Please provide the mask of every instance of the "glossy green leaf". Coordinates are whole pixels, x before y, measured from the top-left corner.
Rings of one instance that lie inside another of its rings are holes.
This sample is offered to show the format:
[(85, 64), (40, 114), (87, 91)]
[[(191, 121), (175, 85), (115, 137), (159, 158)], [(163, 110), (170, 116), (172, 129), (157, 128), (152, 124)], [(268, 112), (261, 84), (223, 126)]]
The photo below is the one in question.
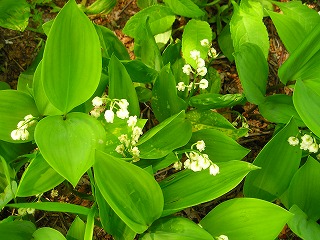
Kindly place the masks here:
[(293, 119), (288, 124), (275, 135), (264, 147), (254, 161), (253, 164), (261, 168), (261, 170), (250, 173), (247, 177), (244, 184), (244, 195), (247, 197), (255, 197), (269, 201), (273, 201), (282, 195), (288, 187), (292, 178), (299, 167), (302, 151), (298, 146), (291, 146), (287, 141), (289, 137), (298, 135), (298, 128)]
[(16, 196), (20, 197), (24, 197), (36, 195), (48, 191), (63, 182), (64, 178), (49, 166), (49, 165), (42, 156), (41, 154), (38, 154), (31, 162), (26, 169), (23, 174), (19, 183), (17, 191)]
[[(130, 18), (123, 29), (123, 31), (125, 34), (130, 36), (134, 38), (139, 37), (137, 34), (137, 28), (139, 28), (140, 23), (147, 17), (149, 17), (149, 22), (151, 31), (153, 36), (157, 34), (165, 32), (169, 29), (170, 29), (175, 19), (175, 15), (174, 14), (169, 7), (164, 6), (160, 5), (157, 4), (146, 8), (140, 11)], [(144, 36), (139, 36), (142, 37)]]
[(117, 2), (117, 0), (96, 0), (94, 3), (89, 6), (85, 8), (85, 12), (88, 14), (99, 14), (103, 13), (106, 14), (110, 12), (115, 6)]
[(134, 87), (130, 77), (126, 69), (121, 62), (117, 59), (115, 55), (113, 55), (110, 60), (109, 67), (109, 83), (108, 94), (111, 99), (126, 99), (129, 103), (128, 110), (130, 113), (130, 115), (134, 115), (139, 116), (140, 114), (140, 110), (138, 98)]
[(294, 215), (279, 206), (259, 199), (245, 198), (237, 198), (235, 199), (229, 200), (220, 204), (207, 214), (205, 218), (200, 221), (200, 225), (212, 235), (212, 236), (217, 237), (223, 234), (227, 236), (231, 240), (268, 240), (276, 238), (286, 223)]
[(310, 130), (314, 132), (318, 136), (320, 136), (320, 120), (318, 114), (320, 110), (320, 91), (319, 93), (320, 85), (320, 80), (310, 80), (308, 81), (297, 81), (295, 87), (293, 98), (293, 102), (295, 107), (301, 118)]
[(186, 116), (192, 123), (193, 132), (200, 130), (207, 129), (214, 129), (219, 131), (230, 137), (235, 140), (241, 137), (246, 135), (248, 131), (247, 129), (243, 128), (236, 129), (227, 119), (220, 114), (216, 112), (209, 110), (193, 110), (187, 112)]
[(164, 218), (161, 218), (153, 223), (151, 227), (149, 228), (147, 232), (141, 235), (139, 239), (144, 240), (162, 239), (179, 240), (213, 240), (213, 237), (206, 231), (198, 225), (192, 221), (186, 218), (180, 217), (168, 217)]
[(138, 60), (132, 60), (128, 61), (122, 61), (122, 63), (125, 67), (133, 82), (145, 83), (149, 83), (153, 82), (158, 75), (158, 72), (154, 69), (147, 66), (142, 62)]
[(293, 116), (293, 118), (296, 122), (298, 126), (305, 126), (304, 122), (302, 121), (293, 104), (292, 96), (290, 96), (283, 94), (274, 94), (276, 95), (271, 95), (266, 97), (264, 102), (262, 102), (259, 106), (259, 110), (263, 117), (267, 119), (268, 121), (277, 123), (281, 123), (286, 124)]
[(164, 0), (164, 3), (170, 7), (173, 12), (177, 15), (178, 15), (190, 18), (198, 18), (205, 15), (205, 12), (200, 9), (192, 0)]
[(94, 165), (96, 183), (104, 198), (108, 203), (116, 214), (134, 231), (138, 233), (142, 233), (150, 226), (152, 222), (160, 217), (163, 207), (163, 198), (161, 190), (158, 184), (152, 176), (142, 169), (132, 164), (104, 153), (97, 151), (96, 154), (96, 161)]
[(248, 4), (242, 5), (240, 7), (236, 5), (235, 6), (234, 12), (230, 22), (230, 27), (231, 37), (233, 41), (233, 45), (235, 52), (239, 52), (241, 46), (245, 43), (251, 43), (257, 45), (261, 50), (261, 54), (259, 52), (259, 59), (254, 64), (260, 63), (260, 55), (264, 56), (265, 59), (267, 59), (269, 50), (269, 42), (268, 33), (266, 28), (262, 20), (263, 16), (263, 10), (259, 2), (250, 1)]
[(237, 143), (237, 142), (220, 131), (213, 129), (204, 129), (193, 133), (191, 138), (189, 142), (189, 145), (196, 143), (198, 141), (203, 140), (206, 146), (203, 152), (209, 155), (210, 160), (214, 162), (224, 162), (232, 160), (240, 160), (248, 154), (250, 150), (243, 147)]
[(102, 49), (103, 49), (102, 56), (110, 59), (113, 53), (118, 59), (125, 60), (129, 60), (130, 58), (129, 54), (125, 46), (124, 45), (118, 38), (113, 31), (103, 26), (99, 25), (94, 25), (95, 28), (99, 38)]
[(11, 143), (0, 140), (0, 155), (9, 163), (16, 159), (18, 157), (22, 155), (30, 153), (31, 151), (35, 149), (36, 146), (31, 142), (25, 143)]
[(153, 173), (157, 173), (156, 172), (165, 168), (169, 166), (177, 161), (177, 159), (176, 155), (172, 152), (167, 155), (167, 156), (157, 159), (139, 159), (141, 160), (137, 162), (134, 164), (144, 169), (150, 166), (152, 167), (152, 169)]
[(134, 48), (134, 52), (136, 56), (136, 60), (137, 59), (141, 61), (149, 67), (158, 71), (163, 67), (163, 64), (160, 52), (157, 44), (154, 37), (153, 38), (152, 32), (150, 26), (150, 18), (146, 17), (139, 22), (139, 26), (136, 30), (136, 34)]
[(96, 190), (96, 195), (95, 195), (97, 203), (99, 207), (99, 211), (100, 219), (102, 225), (105, 231), (112, 235), (114, 239), (119, 240), (133, 240), (135, 237), (136, 233), (124, 223), (121, 219), (112, 209), (103, 197), (101, 193), (97, 187)]
[(21, 240), (32, 239), (32, 234), (36, 231), (36, 227), (31, 221), (27, 221), (23, 220), (21, 221), (16, 221), (1, 223), (0, 221), (0, 239), (11, 240)]
[[(243, 43), (234, 54), (235, 58), (236, 66), (245, 95), (249, 102), (256, 104), (263, 103), (266, 92), (266, 88), (268, 76), (268, 64), (259, 46), (255, 44), (249, 43)], [(252, 67), (255, 66), (253, 71)]]
[(42, 62), (41, 76), (45, 92), (49, 100), (53, 105), (64, 113), (68, 112), (75, 107), (89, 99), (96, 89), (99, 83), (101, 72), (101, 54), (99, 38), (93, 25), (84, 13), (79, 9), (74, 0), (69, 0), (67, 4), (63, 7), (54, 21), (48, 36)]
[(34, 240), (44, 240), (42, 239), (51, 240), (66, 240), (66, 239), (60, 232), (55, 229), (48, 227), (43, 227), (38, 229), (33, 233), (32, 238)]
[(208, 52), (208, 48), (201, 45), (200, 41), (207, 38), (210, 44), (212, 40), (212, 31), (208, 23), (209, 22), (199, 20), (191, 19), (185, 26), (184, 31), (182, 37), (182, 52), (183, 56), (186, 61), (186, 63), (190, 64), (195, 69), (197, 65), (195, 60), (191, 58), (190, 53), (190, 51), (196, 50), (201, 52), (200, 53), (201, 58), (206, 59), (207, 57)]
[(246, 162), (238, 161), (231, 161), (218, 163), (221, 172), (216, 176), (210, 175), (208, 170), (204, 170), (199, 172), (194, 172), (190, 170), (185, 170), (172, 175), (159, 183), (162, 189), (164, 198), (164, 210), (162, 216), (166, 216), (186, 208), (210, 201), (219, 197), (228, 192), (239, 184), (250, 171), (257, 169), (255, 166)]
[(25, 0), (14, 0), (16, 1), (8, 0), (2, 0), (0, 3), (0, 26), (6, 28), (22, 31), (27, 27), (30, 14), (30, 7), (27, 1)]
[(191, 136), (191, 125), (190, 121), (186, 120), (184, 111), (177, 114), (165, 120), (161, 123), (144, 134), (140, 139), (137, 145), (140, 151), (140, 158), (145, 159), (157, 159), (165, 156), (174, 150), (180, 147), (185, 145), (189, 140)]
[(13, 140), (11, 137), (11, 132), (17, 128), (18, 122), (23, 120), (25, 116), (31, 114), (35, 117), (38, 117), (40, 115), (37, 109), (35, 102), (31, 96), (23, 92), (15, 90), (1, 90), (0, 93), (0, 139), (8, 142), (17, 143), (25, 142), (33, 140), (33, 134), (35, 125), (28, 128), (30, 134), (29, 139), (25, 141), (21, 140)]
[(72, 223), (67, 233), (66, 238), (68, 240), (82, 240), (84, 239), (84, 235), (85, 229), (86, 224), (77, 216), (73, 222)]
[(230, 62), (234, 61), (234, 57), (233, 55), (234, 51), (232, 38), (231, 37), (230, 26), (228, 23), (222, 30), (218, 37), (218, 40), (219, 46), (224, 55), (227, 57)]
[(288, 192), (289, 207), (296, 205), (304, 212), (307, 214), (308, 218), (317, 221), (320, 217), (320, 210), (319, 206), (320, 198), (320, 192), (316, 189), (319, 189), (320, 185), (319, 181), (318, 181), (320, 173), (320, 163), (310, 156), (309, 155), (307, 162), (297, 171), (292, 180), (289, 187)]
[(164, 50), (162, 54), (162, 57), (164, 65), (167, 65), (169, 62), (172, 66), (178, 59), (181, 59), (181, 42), (178, 38), (176, 41), (177, 42), (173, 42), (168, 45)]
[(179, 113), (187, 107), (185, 101), (178, 97), (177, 92), (175, 79), (170, 67), (170, 63), (164, 67), (160, 71), (159, 75), (154, 84), (152, 92), (152, 102), (151, 100), (152, 108), (156, 118), (161, 122), (175, 114)]
[(35, 140), (39, 148), (42, 155), (51, 167), (75, 186), (83, 174), (93, 165), (95, 149), (104, 147), (105, 141), (105, 131), (101, 124), (95, 119), (84, 113), (70, 113), (64, 117), (62, 116), (50, 116), (43, 119), (38, 123), (35, 132)]
[(290, 212), (294, 214), (294, 216), (288, 223), (289, 228), (293, 231), (296, 235), (305, 240), (312, 240), (317, 239), (320, 235), (320, 226), (317, 222), (313, 220), (308, 218), (308, 217), (297, 205), (293, 205), (290, 209)]
[(7, 204), (6, 207), (21, 208), (32, 208), (45, 211), (60, 212), (74, 213), (75, 214), (88, 215), (90, 210), (91, 209), (82, 206), (73, 204), (56, 202), (37, 202), (33, 203), (21, 203)]
[(152, 95), (152, 90), (151, 90), (148, 88), (140, 86), (139, 86), (135, 88), (139, 102), (141, 102), (145, 103), (149, 101), (151, 101)]

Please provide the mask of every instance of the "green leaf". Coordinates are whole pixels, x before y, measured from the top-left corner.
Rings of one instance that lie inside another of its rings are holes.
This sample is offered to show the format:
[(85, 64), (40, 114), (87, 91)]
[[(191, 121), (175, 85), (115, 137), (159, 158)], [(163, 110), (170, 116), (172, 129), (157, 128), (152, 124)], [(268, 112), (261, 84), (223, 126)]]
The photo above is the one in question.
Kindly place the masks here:
[(11, 89), (10, 85), (8, 83), (4, 82), (1, 81), (0, 84), (0, 90), (4, 90)]
[(222, 234), (227, 236), (231, 240), (235, 239), (240, 240), (255, 240), (253, 239), (266, 240), (275, 239), (281, 231), (286, 223), (293, 215), (284, 209), (276, 205), (259, 199), (243, 198), (238, 198), (229, 200), (220, 204), (207, 214), (205, 218), (200, 221), (200, 225), (212, 235), (212, 236), (217, 237)]
[(23, 220), (21, 221), (16, 221), (1, 223), (0, 221), (0, 239), (13, 240), (21, 240), (32, 239), (32, 234), (36, 231), (36, 227), (31, 221), (27, 221)]
[(231, 36), (230, 28), (230, 24), (227, 24), (222, 30), (218, 37), (218, 40), (219, 46), (224, 55), (227, 57), (230, 62), (234, 61), (234, 59), (233, 52), (234, 54), (233, 42)]
[(78, 205), (70, 204), (66, 203), (54, 202), (36, 202), (34, 203), (23, 203), (7, 204), (6, 207), (21, 208), (32, 208), (45, 211), (60, 212), (65, 212), (83, 215), (88, 215), (90, 210), (91, 209)]
[(170, 7), (173, 12), (177, 15), (178, 15), (190, 18), (197, 18), (201, 17), (205, 15), (205, 12), (200, 9), (197, 5), (190, 0), (164, 0), (164, 3)]
[(85, 8), (85, 12), (88, 14), (102, 14), (100, 13), (106, 14), (110, 12), (115, 6), (117, 2), (117, 0), (96, 0), (94, 3), (89, 6)]
[(167, 155), (175, 149), (185, 145), (189, 140), (191, 136), (191, 122), (185, 119), (185, 114), (183, 111), (167, 119), (161, 123), (144, 134), (139, 140), (138, 145), (137, 145), (140, 151), (140, 158), (145, 159), (158, 159), (163, 157)]
[(28, 24), (28, 20), (30, 15), (30, 7), (27, 1), (25, 0), (14, 0), (16, 1), (8, 0), (2, 0), (0, 4), (0, 26), (6, 28), (8, 28), (14, 30), (24, 31)]
[[(263, 56), (266, 60), (268, 56), (269, 46), (269, 42), (268, 33), (266, 28), (262, 20), (263, 16), (263, 10), (260, 3), (251, 1), (239, 7), (236, 4), (235, 7), (234, 12), (230, 22), (230, 28), (231, 36), (233, 41), (233, 45), (235, 52), (239, 52), (241, 46), (245, 43), (251, 43), (256, 45), (260, 47)], [(257, 60), (254, 65), (260, 62), (260, 53), (259, 55), (259, 61)]]
[(140, 110), (138, 98), (134, 87), (130, 77), (126, 69), (121, 62), (117, 59), (115, 55), (113, 55), (110, 60), (109, 67), (109, 86), (108, 93), (110, 98), (121, 99), (126, 99), (129, 103), (128, 110), (130, 113), (130, 115), (134, 115), (139, 116), (140, 114)]
[(4, 188), (3, 192), (0, 193), (0, 209), (3, 209), (6, 205), (7, 207), (7, 203), (11, 201), (11, 200), (15, 198), (16, 191), (17, 189), (17, 183), (14, 181), (10, 181), (12, 182), (8, 182), (6, 187)]
[(255, 166), (246, 162), (238, 161), (231, 161), (218, 163), (221, 172), (216, 176), (210, 175), (208, 170), (204, 170), (199, 172), (194, 172), (190, 170), (185, 170), (172, 175), (159, 183), (162, 189), (164, 198), (164, 210), (162, 216), (166, 216), (186, 208), (210, 201), (219, 197), (228, 192), (239, 184), (250, 171), (257, 169)]
[(137, 0), (137, 6), (141, 9), (143, 9), (151, 6), (157, 4), (157, 0)]
[(142, 235), (138, 238), (142, 240), (163, 239), (188, 240), (195, 240), (193, 239), (202, 240), (213, 240), (212, 236), (202, 228), (197, 225), (197, 224), (186, 218), (180, 217), (167, 217), (165, 218), (161, 218), (153, 223), (151, 227), (149, 228), (147, 232)]
[[(236, 66), (245, 95), (249, 102), (256, 104), (263, 103), (266, 92), (266, 88), (268, 76), (268, 64), (259, 46), (255, 44), (249, 43), (243, 43), (234, 54), (235, 58)], [(253, 65), (255, 67), (254, 72), (252, 69)]]
[(94, 165), (96, 183), (104, 198), (119, 217), (134, 231), (138, 233), (142, 233), (150, 226), (152, 222), (160, 217), (163, 207), (163, 198), (161, 190), (158, 184), (151, 175), (142, 169), (132, 164), (104, 153), (97, 151), (96, 154), (96, 161)]
[(85, 229), (86, 224), (77, 216), (73, 222), (72, 223), (67, 233), (66, 238), (68, 240), (82, 240), (84, 239), (84, 235)]
[(178, 160), (177, 159), (176, 155), (172, 152), (167, 155), (167, 156), (157, 159), (139, 159), (141, 160), (137, 162), (134, 164), (144, 169), (150, 166), (152, 167), (153, 173), (155, 173), (160, 170), (165, 168), (174, 163)]
[(296, 173), (293, 177), (288, 190), (288, 194), (289, 208), (296, 204), (301, 210), (307, 214), (308, 218), (317, 221), (320, 217), (320, 211), (319, 207), (320, 197), (320, 192), (316, 190), (320, 188), (320, 184), (318, 180), (320, 173), (320, 163), (310, 156), (309, 156), (307, 161)]
[(154, 84), (152, 92), (152, 102), (151, 100), (152, 108), (156, 118), (161, 122), (175, 114), (179, 113), (187, 107), (185, 101), (178, 97), (177, 92), (175, 79), (170, 67), (170, 64), (168, 64), (162, 68)]
[(142, 62), (138, 60), (132, 60), (128, 61), (121, 61), (122, 63), (125, 67), (133, 82), (145, 83), (149, 83), (153, 82), (158, 75), (158, 72), (154, 69), (147, 66)]
[(97, 215), (97, 207), (95, 203), (91, 208), (87, 217), (87, 221), (86, 223), (84, 237), (83, 239), (86, 240), (92, 240), (93, 236), (94, 227), (95, 217), (96, 213)]
[(133, 240), (135, 237), (136, 233), (124, 223), (121, 219), (112, 209), (103, 197), (99, 189), (97, 187), (96, 189), (96, 195), (95, 195), (97, 203), (99, 207), (99, 214), (101, 223), (105, 231), (112, 235), (114, 239), (119, 240)]
[(320, 110), (320, 96), (319, 91), (320, 87), (320, 83), (319, 78), (318, 80), (298, 81), (296, 83), (294, 92), (293, 97), (293, 102), (295, 107), (301, 118), (310, 130), (314, 132), (318, 136), (320, 137), (320, 120), (318, 114)]
[(306, 240), (310, 240), (317, 239), (320, 235), (320, 228), (319, 224), (315, 221), (311, 219), (309, 219), (307, 215), (296, 205), (293, 205), (290, 209), (289, 211), (294, 214), (294, 216), (288, 223), (288, 225), (293, 232), (301, 238)]
[(0, 140), (0, 152), (2, 157), (9, 163), (16, 159), (18, 157), (22, 155), (30, 153), (33, 149), (34, 150), (36, 146), (31, 142), (25, 143), (11, 143), (3, 141)]
[(33, 139), (33, 134), (35, 126), (34, 125), (28, 128), (28, 130), (30, 133), (29, 139), (24, 141), (22, 140), (13, 140), (11, 137), (11, 132), (17, 128), (18, 122), (23, 120), (25, 116), (31, 114), (35, 117), (38, 117), (40, 115), (33, 99), (31, 96), (23, 92), (15, 90), (1, 90), (0, 93), (0, 139), (8, 142), (17, 143), (32, 141)]
[(70, 0), (61, 10), (57, 16), (52, 26), (47, 40), (42, 63), (41, 76), (45, 92), (49, 100), (53, 105), (64, 113), (68, 112), (75, 107), (89, 99), (96, 89), (99, 83), (101, 72), (101, 54), (99, 38), (93, 25), (87, 17), (77, 6), (74, 0)]
[[(156, 35), (157, 34), (165, 32), (169, 29), (170, 29), (175, 19), (175, 15), (174, 14), (169, 7), (164, 6), (160, 5), (157, 4), (146, 8), (140, 11), (130, 18), (123, 29), (123, 33), (130, 36), (134, 38), (139, 37), (137, 29), (138, 29), (142, 21), (143, 22), (148, 16), (149, 18), (149, 22), (152, 36)], [(139, 36), (142, 37), (144, 36)]]
[(274, 94), (276, 95), (271, 95), (266, 97), (264, 102), (262, 102), (259, 106), (259, 110), (263, 117), (267, 119), (268, 121), (277, 123), (281, 123), (286, 124), (293, 116), (293, 118), (296, 122), (298, 126), (305, 126), (304, 122), (302, 121), (293, 104), (292, 96), (290, 96), (283, 94)]
[(287, 141), (289, 137), (298, 135), (298, 128), (293, 119), (288, 124), (275, 135), (264, 147), (254, 161), (253, 164), (261, 168), (261, 170), (250, 173), (247, 177), (244, 184), (244, 195), (247, 197), (255, 197), (269, 201), (273, 201), (282, 195), (288, 187), (293, 176), (299, 167), (302, 152), (299, 146), (291, 146)]
[(38, 229), (33, 233), (32, 238), (34, 240), (44, 240), (42, 239), (51, 240), (66, 240), (66, 239), (60, 232), (55, 229), (48, 227), (43, 227)]
[(100, 43), (103, 50), (102, 56), (110, 59), (113, 53), (118, 59), (125, 60), (130, 60), (130, 57), (128, 52), (126, 48), (122, 42), (117, 37), (114, 32), (103, 26), (99, 25), (94, 25), (95, 28), (97, 33), (100, 40)]
[(212, 40), (212, 31), (208, 23), (209, 22), (192, 19), (185, 26), (184, 31), (182, 37), (182, 52), (183, 56), (186, 61), (186, 63), (190, 64), (195, 69), (197, 65), (195, 60), (191, 58), (190, 53), (190, 51), (195, 50), (200, 51), (200, 54), (201, 58), (206, 59), (207, 57), (208, 52), (208, 48), (201, 45), (200, 41), (207, 38), (210, 44)]
[(36, 195), (48, 191), (63, 182), (64, 178), (51, 168), (42, 156), (41, 154), (38, 154), (31, 162), (26, 169), (23, 174), (19, 183), (17, 191), (16, 196), (20, 197), (24, 197)]
[(216, 112), (209, 110), (192, 110), (187, 112), (186, 117), (192, 122), (193, 132), (204, 129), (214, 129), (219, 131), (230, 137), (235, 140), (247, 134), (248, 130), (243, 128), (237, 129), (224, 117), (220, 114)]
[(75, 186), (83, 174), (93, 165), (95, 149), (104, 147), (105, 141), (105, 131), (101, 124), (95, 119), (83, 113), (70, 113), (64, 117), (62, 116), (50, 116), (43, 119), (38, 123), (35, 132), (35, 140), (44, 158), (52, 168), (69, 181)]

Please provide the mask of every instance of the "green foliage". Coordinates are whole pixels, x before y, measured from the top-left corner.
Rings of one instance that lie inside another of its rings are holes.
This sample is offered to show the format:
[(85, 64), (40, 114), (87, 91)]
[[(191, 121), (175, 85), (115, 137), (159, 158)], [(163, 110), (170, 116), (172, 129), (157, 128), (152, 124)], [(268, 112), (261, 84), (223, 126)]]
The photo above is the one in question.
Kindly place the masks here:
[(27, 27), (30, 14), (30, 9), (29, 5), (26, 0), (18, 0), (14, 1), (10, 0), (2, 0), (0, 4), (0, 26), (5, 28), (9, 28), (14, 30), (18, 30), (22, 31)]

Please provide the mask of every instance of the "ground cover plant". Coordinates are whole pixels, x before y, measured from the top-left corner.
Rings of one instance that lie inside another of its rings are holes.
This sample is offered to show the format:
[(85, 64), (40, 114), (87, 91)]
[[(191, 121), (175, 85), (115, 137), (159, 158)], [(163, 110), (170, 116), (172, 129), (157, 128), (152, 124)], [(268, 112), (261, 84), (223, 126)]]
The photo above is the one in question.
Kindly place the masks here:
[[(54, 19), (32, 30), (46, 34), (45, 46), (32, 65), (19, 79), (16, 91), (1, 81), (0, 89), (0, 207), (4, 210), (11, 209), (12, 214), (0, 221), (0, 239), (91, 239), (96, 225), (116, 239), (217, 239), (222, 240), (277, 239), (285, 226), (302, 239), (319, 239), (320, 198), (319, 187), (320, 165), (319, 160), (320, 114), (320, 16), (317, 11), (298, 1), (287, 2), (247, 0), (226, 2), (201, 0), (138, 0), (137, 4), (141, 10), (130, 18), (123, 29), (123, 33), (134, 39), (133, 58), (122, 43), (109, 28), (92, 23), (87, 15), (109, 13), (117, 1), (98, 0), (87, 7), (85, 0), (78, 4), (75, 0), (68, 0), (61, 9), (50, 1), (2, 1), (0, 5), (0, 26), (17, 30), (26, 29), (31, 10), (44, 3), (59, 12)], [(250, 134), (248, 120), (237, 109), (244, 105), (253, 106), (270, 124), (273, 136), (254, 159), (244, 159), (251, 151), (238, 143)], [(264, 19), (271, 19), (288, 54), (276, 73), (279, 83), (273, 89), (283, 89), (282, 93), (270, 94), (268, 57), (270, 53), (269, 35)], [(224, 56), (235, 65), (243, 88), (243, 92), (221, 94), (221, 79), (214, 63)], [(36, 228), (35, 210), (68, 213), (76, 215), (66, 234), (49, 227)], [(243, 182), (243, 195), (219, 203), (201, 219), (194, 221), (184, 216), (181, 211), (219, 198), (237, 187)], [(87, 207), (71, 203), (50, 201), (45, 195), (57, 196), (56, 187), (62, 184), (78, 196), (91, 202)], [(77, 184), (86, 179), (91, 189), (84, 193), (77, 191)], [(232, 113), (234, 119), (230, 123), (224, 113)], [(177, 18), (185, 19), (176, 27)], [(161, 174), (170, 169), (170, 174)], [(214, 14), (207, 12), (213, 8)]]

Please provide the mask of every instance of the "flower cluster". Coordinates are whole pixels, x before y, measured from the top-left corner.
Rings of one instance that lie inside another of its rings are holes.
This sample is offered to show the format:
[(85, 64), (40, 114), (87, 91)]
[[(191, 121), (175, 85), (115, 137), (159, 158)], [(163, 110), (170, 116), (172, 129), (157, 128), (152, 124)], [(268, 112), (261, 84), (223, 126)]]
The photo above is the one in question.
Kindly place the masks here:
[(229, 238), (225, 235), (221, 235), (218, 237), (214, 239), (218, 240), (228, 240)]
[(17, 129), (13, 130), (11, 133), (11, 138), (14, 140), (27, 140), (29, 137), (29, 130), (28, 132), (27, 128), (33, 125), (37, 122), (35, 117), (34, 117), (30, 114), (26, 116), (25, 115), (24, 120), (18, 122), (17, 127)]
[(25, 216), (27, 214), (32, 214), (32, 216), (35, 212), (35, 209), (33, 208), (19, 208), (18, 211), (18, 215), (23, 216)]
[[(116, 111), (116, 116), (121, 119), (125, 119), (129, 117), (129, 113), (127, 109), (129, 105), (128, 101), (125, 99), (119, 99), (121, 100), (115, 99), (111, 99), (106, 96), (100, 97), (96, 96), (92, 101), (92, 106), (93, 104), (94, 108), (91, 112), (90, 110), (90, 115), (95, 117), (97, 118), (102, 114), (100, 113), (104, 112), (104, 116), (107, 122), (109, 123), (113, 123), (115, 115), (114, 112), (114, 108)], [(106, 110), (107, 106), (108, 104), (108, 109)]]
[(288, 138), (289, 145), (296, 146), (300, 144), (300, 149), (308, 151), (311, 153), (317, 153), (319, 149), (319, 144), (317, 144), (316, 139), (310, 135), (306, 134), (304, 134), (301, 138), (301, 143), (299, 139), (299, 138), (292, 136)]
[[(204, 141), (200, 140), (191, 146), (191, 150), (188, 152), (184, 152), (187, 157), (183, 164), (179, 161), (175, 162), (173, 166), (176, 170), (181, 170), (182, 166), (183, 165), (185, 169), (189, 169), (195, 172), (204, 170), (209, 168), (209, 170), (210, 174), (214, 176), (218, 174), (219, 174), (219, 167), (210, 160), (208, 155), (201, 152), (204, 151), (206, 146)], [(197, 150), (192, 149), (195, 145), (197, 149)]]
[(128, 127), (131, 127), (132, 132), (130, 138), (129, 138), (128, 134), (123, 134), (120, 136), (118, 138), (121, 144), (116, 147), (115, 151), (120, 154), (124, 157), (127, 157), (127, 153), (133, 157), (133, 162), (136, 162), (140, 160), (139, 155), (140, 157), (140, 152), (137, 146), (136, 146), (138, 141), (140, 137), (143, 133), (142, 129), (140, 127), (136, 126), (137, 122), (137, 116), (130, 116), (128, 120), (127, 121)]

